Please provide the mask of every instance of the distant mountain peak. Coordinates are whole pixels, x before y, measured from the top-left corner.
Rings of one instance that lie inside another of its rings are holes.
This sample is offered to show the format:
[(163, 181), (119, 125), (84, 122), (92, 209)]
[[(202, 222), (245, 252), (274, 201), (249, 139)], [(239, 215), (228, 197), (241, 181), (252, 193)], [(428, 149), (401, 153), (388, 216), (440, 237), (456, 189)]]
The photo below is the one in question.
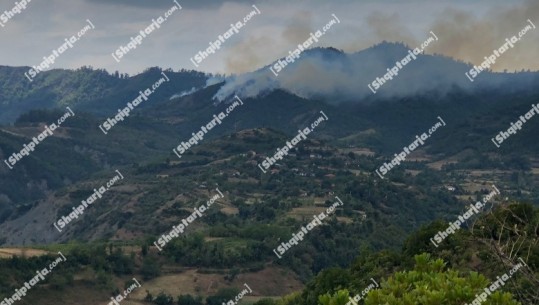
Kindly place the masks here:
[[(380, 98), (397, 98), (427, 94), (436, 94), (442, 96), (453, 90), (488, 90), (505, 84), (510, 88), (517, 87), (523, 90), (532, 84), (537, 74), (521, 75), (493, 73), (485, 71), (472, 84), (465, 75), (473, 66), (441, 55), (427, 55), (423, 53), (406, 60), (407, 64), (398, 70), (396, 75), (388, 74), (388, 69), (395, 69), (397, 62), (403, 62), (415, 48), (400, 42), (383, 41), (371, 47), (354, 53), (347, 53), (334, 48), (314, 48), (304, 52), (300, 58), (280, 69), (278, 75), (269, 70), (275, 63), (256, 71), (228, 78), (214, 97), (221, 101), (236, 94), (242, 97), (255, 97), (279, 89), (283, 90), (304, 98), (322, 99), (332, 103), (343, 101), (357, 102), (365, 99)], [(375, 81), (383, 83), (375, 93), (367, 86)]]

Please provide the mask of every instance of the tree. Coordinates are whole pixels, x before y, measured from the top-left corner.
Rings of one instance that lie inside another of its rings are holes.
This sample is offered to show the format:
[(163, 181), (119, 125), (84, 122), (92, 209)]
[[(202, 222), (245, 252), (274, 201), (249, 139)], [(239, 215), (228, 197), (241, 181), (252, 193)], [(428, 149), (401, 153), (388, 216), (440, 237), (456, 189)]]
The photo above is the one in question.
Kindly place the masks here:
[[(491, 285), (490, 281), (485, 277), (479, 273), (473, 272), (467, 277), (460, 276), (457, 271), (451, 270), (445, 270), (445, 264), (441, 259), (431, 260), (430, 254), (423, 254), (415, 257), (416, 264), (414, 269), (410, 271), (398, 272), (385, 281), (380, 289), (370, 291), (365, 300), (365, 305), (376, 305), (380, 304), (393, 305), (426, 305), (435, 304), (458, 305), (470, 304), (475, 299), (477, 295), (484, 293), (484, 289)], [(494, 291), (481, 305), (518, 305), (519, 303), (515, 301), (510, 293), (504, 293), (500, 291)]]
[(195, 299), (194, 297), (189, 294), (185, 295), (180, 295), (178, 298), (178, 305), (203, 305), (203, 303), (199, 300)]
[(67, 286), (72, 284), (73, 282), (73, 275), (70, 273), (64, 274), (60, 274), (56, 273), (51, 276), (51, 277), (49, 282), (52, 288), (56, 290), (62, 290)]
[(143, 261), (143, 264), (141, 268), (141, 273), (143, 276), (145, 280), (151, 279), (156, 277), (160, 275), (160, 267), (157, 261), (154, 259), (150, 257), (145, 257)]
[(349, 301), (349, 294), (348, 290), (344, 289), (345, 290), (340, 290), (331, 296), (329, 293), (319, 296), (319, 304), (324, 305), (346, 305)]
[(223, 288), (218, 291), (216, 295), (208, 297), (206, 300), (206, 304), (209, 305), (220, 305), (229, 301), (229, 300), (233, 300), (238, 294), (239, 292), (237, 289), (233, 288)]
[(144, 258), (148, 253), (149, 247), (145, 242), (141, 247), (141, 253)]
[(351, 283), (351, 279), (349, 270), (338, 268), (331, 268), (320, 272), (317, 276), (315, 280), (308, 283), (307, 288), (302, 295), (303, 299), (305, 300), (304, 304), (314, 304), (319, 301), (319, 296), (327, 292), (333, 292)]
[(107, 272), (103, 270), (98, 270), (96, 273), (96, 279), (95, 279), (97, 284), (100, 288), (107, 289), (111, 287), (112, 287), (112, 276)]
[[(508, 269), (512, 268), (521, 260), (525, 260), (527, 265), (534, 266), (539, 266), (539, 211), (529, 204), (516, 204), (512, 204), (499, 206), (475, 221), (471, 229), (472, 237), (472, 242), (484, 245), (487, 249), (481, 259), (489, 265), (485, 266), (491, 270)], [(523, 268), (519, 273), (519, 279), (511, 281), (505, 288), (511, 290), (517, 299), (524, 304), (536, 304), (539, 299), (539, 274), (534, 270), (538, 268)]]
[(153, 303), (156, 305), (172, 305), (174, 304), (174, 300), (172, 296), (170, 295), (165, 294), (164, 292), (160, 292), (158, 296), (153, 300)]

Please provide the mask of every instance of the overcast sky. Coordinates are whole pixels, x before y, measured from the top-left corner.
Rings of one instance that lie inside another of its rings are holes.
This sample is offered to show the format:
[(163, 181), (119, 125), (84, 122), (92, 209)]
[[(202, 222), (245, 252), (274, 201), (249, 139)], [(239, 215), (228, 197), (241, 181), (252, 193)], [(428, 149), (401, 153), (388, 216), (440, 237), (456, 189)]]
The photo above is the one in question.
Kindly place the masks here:
[[(111, 55), (120, 45), (126, 45), (134, 36), (175, 4), (170, 0), (32, 0), (25, 9), (0, 28), (0, 65), (19, 66), (32, 66), (38, 64), (67, 38), (75, 34), (91, 20), (96, 28), (90, 31), (73, 47), (59, 57), (52, 68), (77, 68), (84, 65), (132, 74), (138, 73), (151, 66), (178, 69), (183, 68), (215, 73), (237, 73), (251, 71), (273, 62), (278, 58), (285, 56), (312, 33), (324, 26), (335, 14), (340, 20), (316, 46), (333, 47), (349, 52), (360, 51), (384, 40), (405, 42), (412, 47), (418, 46), (433, 30), (440, 40), (427, 49), (427, 53), (439, 53), (479, 65), (485, 56), (505, 43), (505, 39), (515, 34), (528, 25), (528, 19), (539, 26), (539, 1), (502, 1), (492, 0), (462, 1), (458, 0), (440, 1), (336, 0), (330, 1), (308, 0), (285, 1), (281, 0), (262, 1), (178, 0), (183, 9), (174, 13), (162, 26), (144, 39), (141, 46), (125, 55), (119, 64)], [(506, 53), (495, 66), (496, 70), (515, 70), (527, 69), (538, 70), (539, 30), (535, 29), (526, 34), (515, 48)], [(262, 11), (218, 50), (196, 68), (190, 60), (197, 52), (204, 49), (221, 34), (253, 10), (253, 3)], [(15, 1), (1, 0), (0, 12), (14, 8)]]

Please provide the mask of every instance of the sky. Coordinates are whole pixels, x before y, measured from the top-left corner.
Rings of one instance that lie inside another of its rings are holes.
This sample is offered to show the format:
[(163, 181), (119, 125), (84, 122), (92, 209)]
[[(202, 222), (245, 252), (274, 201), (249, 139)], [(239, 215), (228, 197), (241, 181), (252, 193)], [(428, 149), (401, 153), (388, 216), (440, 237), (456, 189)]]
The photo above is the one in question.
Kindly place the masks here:
[[(17, 66), (35, 66), (64, 43), (64, 39), (76, 34), (90, 22), (95, 28), (86, 32), (82, 38), (58, 57), (50, 68), (64, 68), (73, 69), (88, 66), (135, 75), (150, 67), (158, 66), (163, 68), (196, 70), (211, 73), (232, 74), (252, 71), (272, 63), (279, 58), (283, 57), (336, 16), (341, 22), (332, 27), (314, 47), (332, 47), (348, 52), (356, 52), (383, 41), (404, 42), (412, 48), (418, 46), (434, 32), (440, 40), (427, 48), (426, 53), (441, 54), (478, 65), (496, 49), (503, 45), (506, 39), (516, 34), (528, 25), (539, 25), (539, 1), (516, 0), (511, 2), (494, 0), (463, 1), (459, 0), (440, 1), (338, 0), (331, 1), (309, 0), (233, 1), (211, 0), (175, 0), (183, 8), (175, 12), (155, 30), (146, 36), (137, 48), (129, 51), (117, 62), (112, 55), (120, 46), (125, 46), (142, 30), (176, 4), (171, 0), (31, 0), (21, 12), (10, 19), (0, 29), (0, 65)], [(539, 30), (533, 29), (526, 33), (515, 47), (501, 57), (494, 67), (494, 71), (538, 70)], [(260, 11), (229, 39), (223, 42), (220, 49), (195, 66), (191, 60), (198, 52), (204, 50), (221, 35), (256, 8)], [(1, 0), (0, 14), (15, 7), (15, 1)]]

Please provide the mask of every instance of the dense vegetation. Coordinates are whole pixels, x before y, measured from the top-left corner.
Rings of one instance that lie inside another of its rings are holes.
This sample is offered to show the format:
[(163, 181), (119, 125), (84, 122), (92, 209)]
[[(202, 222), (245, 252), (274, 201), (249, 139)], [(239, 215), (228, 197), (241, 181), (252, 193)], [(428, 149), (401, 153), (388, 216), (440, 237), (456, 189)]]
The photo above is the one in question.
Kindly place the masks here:
[[(344, 305), (348, 302), (348, 298), (360, 293), (368, 286), (372, 277), (381, 283), (381, 287), (370, 291), (360, 303), (368, 305), (383, 304), (462, 304), (469, 302), (498, 276), (508, 272), (521, 258), (528, 265), (517, 273), (502, 289), (491, 296), (486, 304), (513, 305), (518, 301), (525, 305), (534, 304), (539, 292), (535, 289), (539, 283), (539, 245), (537, 241), (539, 234), (539, 209), (526, 204), (511, 204), (499, 207), (450, 237), (438, 248), (431, 246), (429, 239), (437, 231), (447, 226), (440, 222), (435, 222), (423, 227), (408, 238), (401, 251), (373, 251), (366, 248), (355, 248), (357, 257), (349, 268), (329, 268), (322, 271), (309, 283), (303, 292), (285, 297), (281, 300), (261, 300), (256, 304), (298, 304)], [(86, 284), (98, 290), (109, 291), (113, 296), (119, 292), (113, 283), (114, 278), (125, 279), (126, 284), (134, 274), (145, 281), (160, 275), (163, 267), (176, 265), (189, 266), (202, 263), (203, 257), (197, 261), (197, 246), (201, 249), (203, 243), (201, 237), (194, 237), (181, 240), (183, 247), (171, 247), (168, 254), (160, 255), (142, 242), (139, 246), (107, 243), (81, 244), (71, 244), (46, 248), (54, 251), (61, 250), (68, 260), (60, 264), (39, 287), (49, 286), (61, 290), (70, 289), (75, 277), (83, 271), (86, 275)], [(48, 255), (34, 258), (14, 258), (0, 261), (0, 298), (6, 297), (17, 288), (16, 284), (25, 282), (59, 255)], [(217, 304), (230, 299), (237, 294), (237, 290), (225, 289), (205, 300), (191, 295), (173, 296), (163, 293), (156, 295), (147, 294), (146, 300), (157, 305), (176, 304), (176, 296), (179, 304)], [(223, 254), (214, 248), (206, 254), (210, 260), (220, 261)], [(258, 249), (245, 249), (244, 254), (253, 256)], [(230, 269), (229, 280), (239, 273)], [(175, 257), (169, 256), (172, 252), (180, 255)], [(191, 253), (187, 257), (181, 254)]]
[[(152, 68), (134, 77), (85, 68), (74, 71), (56, 70), (43, 74), (21, 94), (6, 90), (0, 120), (15, 123), (0, 130), (0, 156), (5, 159), (63, 113), (62, 107), (72, 105), (77, 115), (66, 122), (57, 136), (48, 139), (12, 170), (0, 167), (0, 205), (1, 245), (41, 245), (54, 253), (60, 249), (68, 258), (37, 290), (50, 298), (54, 290), (69, 290), (72, 285), (82, 285), (113, 296), (136, 275), (147, 282), (182, 268), (195, 268), (201, 272), (218, 272), (228, 284), (243, 273), (260, 271), (270, 266), (291, 270), (307, 288), (278, 300), (260, 300), (257, 305), (342, 305), (369, 285), (371, 277), (381, 282), (382, 287), (369, 293), (363, 304), (463, 304), (522, 257), (529, 267), (484, 304), (530, 305), (537, 301), (538, 233), (538, 210), (530, 204), (511, 204), (505, 197), (524, 202), (539, 203), (536, 173), (539, 145), (531, 140), (539, 129), (539, 119), (529, 122), (525, 129), (498, 149), (488, 140), (539, 100), (537, 94), (526, 90), (504, 94), (496, 89), (489, 92), (455, 91), (447, 95), (429, 95), (393, 100), (383, 99), (336, 105), (316, 100), (306, 100), (280, 90), (249, 100), (179, 161), (171, 150), (227, 106), (212, 104), (218, 86), (210, 86), (191, 95), (170, 100), (170, 96), (204, 85), (208, 76), (194, 71), (167, 72), (173, 81), (105, 137), (96, 126), (127, 103), (126, 99), (158, 78), (162, 69)], [(488, 194), (494, 183), (503, 193), (492, 203), (500, 206), (486, 213), (435, 249), (429, 240), (468, 205)], [(6, 296), (57, 256), (46, 256), (0, 260), (0, 296)], [(381, 180), (372, 172), (436, 122), (435, 113), (443, 117), (449, 125), (436, 132), (416, 160), (402, 164)], [(65, 214), (113, 176), (117, 168), (127, 177), (59, 235), (49, 223)], [(309, 125), (322, 108), (331, 119), (264, 175), (257, 165), (305, 126)], [(278, 260), (271, 251), (333, 202), (336, 195), (344, 201), (344, 206)], [(226, 196), (159, 253), (152, 243), (213, 195), (217, 186)], [(159, 305), (180, 304), (222, 304), (236, 295), (237, 290), (223, 289), (213, 296), (146, 293), (146, 303)], [(0, 68), (0, 79), (6, 87), (20, 89), (20, 82), (9, 68)], [(38, 232), (25, 231), (30, 220)]]

